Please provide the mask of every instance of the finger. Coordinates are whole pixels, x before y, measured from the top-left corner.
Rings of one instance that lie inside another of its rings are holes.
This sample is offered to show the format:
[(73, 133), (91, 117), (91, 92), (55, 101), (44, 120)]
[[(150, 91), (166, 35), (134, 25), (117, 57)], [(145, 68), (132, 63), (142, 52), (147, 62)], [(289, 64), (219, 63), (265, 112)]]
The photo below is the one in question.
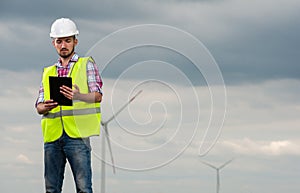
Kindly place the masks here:
[(70, 93), (69, 91), (65, 92), (66, 91), (62, 90), (59, 92), (62, 93), (66, 98), (71, 99), (73, 98), (73, 92), (71, 91)]
[(45, 108), (50, 109), (52, 109), (58, 106), (58, 104), (56, 103), (52, 103), (54, 104), (45, 104)]
[(51, 99), (49, 100), (45, 100), (44, 103), (46, 104), (55, 102)]
[(72, 92), (72, 88), (68, 87), (64, 85), (59, 88), (67, 92)]

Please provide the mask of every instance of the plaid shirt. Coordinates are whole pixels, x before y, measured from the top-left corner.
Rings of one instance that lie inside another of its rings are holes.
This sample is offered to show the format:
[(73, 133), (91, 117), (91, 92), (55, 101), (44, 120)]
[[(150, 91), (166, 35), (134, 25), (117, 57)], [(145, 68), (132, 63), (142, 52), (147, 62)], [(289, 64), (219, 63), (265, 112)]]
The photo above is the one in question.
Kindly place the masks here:
[[(103, 83), (101, 78), (97, 67), (96, 64), (90, 61), (88, 61), (87, 66), (87, 81), (90, 93), (91, 92), (98, 92), (102, 94), (102, 87)], [(59, 77), (65, 77), (68, 75), (69, 71), (74, 64), (78, 61), (79, 56), (76, 54), (74, 54), (72, 58), (70, 60), (67, 66), (68, 67), (63, 67), (59, 58), (58, 62), (54, 64), (57, 68), (57, 72)], [(44, 91), (43, 84), (41, 83), (38, 97), (36, 101), (36, 105), (39, 103), (44, 102)]]

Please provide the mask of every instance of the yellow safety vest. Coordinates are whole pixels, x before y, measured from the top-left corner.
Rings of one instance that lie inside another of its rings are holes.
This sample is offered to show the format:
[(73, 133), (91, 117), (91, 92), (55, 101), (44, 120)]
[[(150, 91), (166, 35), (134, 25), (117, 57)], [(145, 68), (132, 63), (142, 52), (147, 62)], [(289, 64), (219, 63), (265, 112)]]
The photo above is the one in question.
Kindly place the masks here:
[[(47, 114), (43, 116), (41, 122), (44, 140), (44, 142), (52, 142), (56, 140), (63, 134), (63, 129), (67, 134), (68, 136), (74, 138), (84, 138), (100, 134), (100, 128), (101, 116), (100, 103), (88, 103), (77, 100), (73, 100), (73, 106), (59, 106), (53, 109)], [(86, 57), (82, 58), (79, 58), (77, 62), (73, 65), (69, 72), (68, 77), (72, 77), (72, 84), (76, 84), (80, 88), (80, 92), (84, 94), (89, 92), (86, 69), (87, 64), (88, 60), (94, 60), (90, 57)], [(44, 89), (44, 100), (50, 100), (49, 76), (57, 76), (57, 68), (54, 64), (52, 66), (45, 68), (43, 74), (42, 81)]]

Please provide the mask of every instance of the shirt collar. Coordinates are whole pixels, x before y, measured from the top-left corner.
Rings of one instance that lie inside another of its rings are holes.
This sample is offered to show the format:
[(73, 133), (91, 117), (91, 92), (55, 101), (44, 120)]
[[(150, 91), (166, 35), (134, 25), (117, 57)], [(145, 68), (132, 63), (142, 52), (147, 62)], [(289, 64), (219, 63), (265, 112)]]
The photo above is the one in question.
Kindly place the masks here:
[[(70, 60), (68, 64), (68, 67), (71, 63), (76, 62), (77, 62), (79, 58), (79, 55), (75, 53)], [(60, 57), (55, 65), (58, 67), (62, 67), (61, 61)]]

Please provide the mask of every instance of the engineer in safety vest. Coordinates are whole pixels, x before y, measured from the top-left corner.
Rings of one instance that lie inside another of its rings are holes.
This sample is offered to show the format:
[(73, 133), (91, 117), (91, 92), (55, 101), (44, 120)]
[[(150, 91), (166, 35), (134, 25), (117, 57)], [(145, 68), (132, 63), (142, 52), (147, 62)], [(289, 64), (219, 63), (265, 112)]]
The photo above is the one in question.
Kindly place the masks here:
[[(95, 63), (91, 57), (81, 57), (75, 52), (75, 48), (78, 42), (77, 36), (79, 33), (74, 22), (66, 17), (55, 20), (51, 27), (50, 37), (52, 38), (52, 43), (59, 56), (58, 60), (54, 65), (44, 68), (41, 85), (39, 91), (39, 95), (36, 102), (36, 108), (38, 113), (42, 115), (41, 121), (44, 143), (44, 173), (46, 193), (61, 193), (66, 162), (68, 162), (72, 171), (76, 187), (76, 192), (92, 193), (92, 180), (90, 136), (99, 135), (101, 118), (100, 105), (102, 98), (102, 81)], [(72, 106), (66, 106), (60, 105), (55, 101), (50, 98), (49, 76), (68, 77), (72, 77), (72, 89), (64, 85), (60, 87), (60, 91), (64, 96), (72, 101)]]

